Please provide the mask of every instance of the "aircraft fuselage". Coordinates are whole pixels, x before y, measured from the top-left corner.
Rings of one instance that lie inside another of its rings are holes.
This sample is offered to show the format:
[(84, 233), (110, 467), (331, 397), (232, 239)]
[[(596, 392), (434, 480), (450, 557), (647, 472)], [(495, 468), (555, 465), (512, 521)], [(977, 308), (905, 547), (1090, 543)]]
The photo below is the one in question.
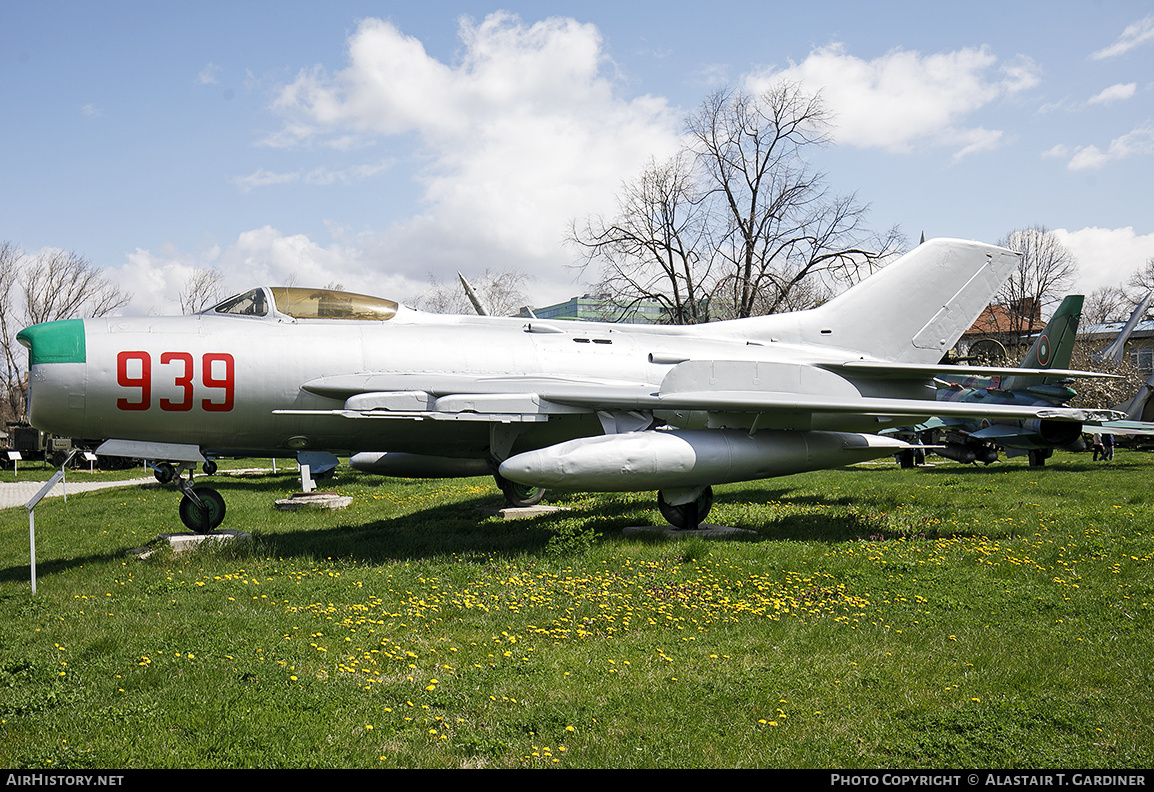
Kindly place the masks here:
[[(321, 448), (339, 453), (386, 450), (468, 457), (485, 457), (491, 440), (489, 425), (462, 412), (460, 420), (354, 420), (325, 412), (341, 410), (346, 398), (332, 387), (308, 387), (334, 378), (355, 379), (359, 371), (378, 382), (376, 391), (429, 391), (437, 395), (520, 390), (502, 379), (527, 376), (607, 387), (642, 387), (655, 391), (676, 362), (691, 359), (814, 361), (814, 352), (786, 344), (753, 344), (740, 337), (727, 337), (727, 323), (718, 324), (715, 337), (691, 335), (678, 328), (536, 321), (510, 318), (438, 317), (405, 311), (390, 321), (305, 320), (204, 314), (186, 317), (85, 319), (40, 326), (24, 331), (34, 338), (29, 397), (31, 422), (44, 429), (65, 436), (195, 444), (209, 449), (286, 449)], [(584, 409), (521, 428), (511, 452), (538, 447), (603, 432), (595, 413)], [(873, 419), (833, 415), (818, 428), (852, 430), (876, 425)], [(705, 417), (685, 412), (661, 416), (674, 425), (704, 425)], [(830, 360), (845, 358), (844, 353), (830, 349)]]

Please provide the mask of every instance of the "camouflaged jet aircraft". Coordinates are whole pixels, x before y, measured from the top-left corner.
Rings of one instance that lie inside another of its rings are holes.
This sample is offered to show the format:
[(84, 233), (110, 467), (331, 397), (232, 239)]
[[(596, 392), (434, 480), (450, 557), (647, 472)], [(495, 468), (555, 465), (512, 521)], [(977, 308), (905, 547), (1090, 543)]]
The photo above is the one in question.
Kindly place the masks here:
[[(1042, 467), (1057, 448), (1072, 450), (1085, 449), (1081, 434), (1154, 435), (1154, 423), (1134, 419), (1132, 409), (1139, 415), (1149, 391), (1145, 388), (1129, 403), (1116, 406), (1117, 416), (1114, 420), (1092, 420), (1083, 424), (1041, 420), (997, 420), (962, 417), (937, 417), (904, 432), (883, 433), (910, 441), (921, 438), (945, 444), (934, 446), (935, 453), (957, 461), (991, 463), (997, 460), (1000, 448), (1010, 457), (1027, 455), (1031, 467)], [(1065, 298), (1023, 358), (1020, 367), (1031, 370), (1049, 369), (1052, 375), (1039, 381), (1036, 376), (939, 376), (937, 397), (940, 401), (1065, 406), (1077, 396), (1065, 368), (1070, 364), (1084, 301), (1083, 295), (1070, 295)], [(902, 467), (908, 467), (910, 452), (902, 452)]]
[[(212, 487), (193, 486), (191, 468), (220, 450), (370, 452), (403, 455), (392, 473), (435, 469), (437, 475), (471, 475), (488, 468), (511, 501), (533, 499), (538, 488), (598, 491), (657, 491), (660, 510), (675, 527), (696, 528), (709, 511), (714, 485), (845, 465), (895, 454), (909, 444), (876, 433), (888, 426), (910, 425), (935, 414), (1080, 423), (1088, 412), (1064, 407), (935, 402), (934, 376), (953, 370), (937, 362), (974, 320), (1019, 259), (1012, 251), (958, 239), (929, 241), (817, 309), (693, 326), (626, 325), (426, 314), (384, 299), (328, 290), (259, 287), (192, 316), (69, 320), (26, 327), (17, 337), (30, 351), (29, 414), (34, 426), (65, 436), (107, 439), (97, 453), (145, 458), (183, 493), (179, 514), (191, 531), (213, 531), (224, 518), (224, 500)], [(968, 374), (1005, 374), (1011, 370), (966, 368)]]
[[(1022, 359), (1020, 368), (1028, 370), (1049, 369), (1052, 375), (1039, 381), (1036, 377), (959, 375), (967, 369), (959, 368), (954, 374), (939, 374), (937, 399), (944, 402), (995, 403), (1046, 406), (1065, 406), (1076, 394), (1064, 374), (1070, 362), (1084, 299), (1083, 295), (1070, 295), (1065, 298)], [(964, 416), (937, 416), (920, 425), (885, 433), (908, 440), (929, 436), (942, 444), (933, 449), (939, 455), (956, 461), (991, 463), (998, 459), (999, 447), (1005, 447), (1010, 455), (1028, 453), (1030, 466), (1042, 466), (1055, 449), (1079, 446), (1083, 425), (1074, 422), (1039, 420), (1002, 420)], [(902, 452), (902, 467), (911, 467), (912, 452)]]

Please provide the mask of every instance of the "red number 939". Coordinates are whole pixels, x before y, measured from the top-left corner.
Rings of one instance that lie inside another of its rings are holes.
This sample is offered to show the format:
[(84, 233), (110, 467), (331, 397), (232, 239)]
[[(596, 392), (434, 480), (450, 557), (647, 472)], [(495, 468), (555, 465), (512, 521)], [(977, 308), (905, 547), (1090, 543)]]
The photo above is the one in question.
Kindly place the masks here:
[[(233, 355), (226, 353), (205, 353), (200, 360), (200, 384), (203, 390), (199, 405), (205, 412), (226, 412), (232, 410), (234, 401), (235, 367)], [(152, 401), (153, 379), (153, 365), (151, 355), (145, 351), (123, 351), (117, 354), (117, 382), (120, 387), (136, 390), (131, 396), (118, 398), (116, 404), (118, 409), (128, 411), (142, 411), (150, 409)], [(159, 404), (161, 410), (178, 412), (193, 410), (196, 405), (195, 395), (196, 365), (194, 355), (186, 352), (164, 352), (160, 354), (158, 376), (161, 385), (171, 382), (178, 390), (179, 399), (161, 398)]]

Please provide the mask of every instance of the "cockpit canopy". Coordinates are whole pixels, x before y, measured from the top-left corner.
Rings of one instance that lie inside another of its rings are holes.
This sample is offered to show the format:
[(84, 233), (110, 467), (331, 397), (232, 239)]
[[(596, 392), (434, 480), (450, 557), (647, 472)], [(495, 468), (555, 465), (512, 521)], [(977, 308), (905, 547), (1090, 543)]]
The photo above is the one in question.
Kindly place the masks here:
[(397, 313), (398, 303), (391, 300), (336, 290), (289, 287), (271, 287), (267, 288), (256, 288), (244, 293), (229, 297), (204, 313), (262, 317), (274, 312), (297, 319), (334, 319), (372, 321), (384, 321), (392, 318)]

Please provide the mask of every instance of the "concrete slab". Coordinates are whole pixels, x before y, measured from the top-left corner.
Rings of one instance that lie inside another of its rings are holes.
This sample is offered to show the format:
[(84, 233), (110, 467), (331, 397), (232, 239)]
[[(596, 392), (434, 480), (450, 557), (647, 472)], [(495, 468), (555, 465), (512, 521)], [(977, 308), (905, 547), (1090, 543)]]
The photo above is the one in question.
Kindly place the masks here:
[(335, 510), (347, 508), (352, 502), (352, 497), (346, 496), (341, 496), (334, 492), (315, 492), (305, 493), (293, 493), (291, 498), (275, 500), (275, 508), (282, 510), (296, 510), (304, 508), (317, 508)]
[(162, 534), (146, 547), (133, 549), (128, 553), (144, 559), (155, 553), (160, 545), (166, 544), (178, 553), (194, 549), (207, 542), (216, 543), (222, 543), (230, 541), (251, 541), (252, 537), (249, 533), (233, 529), (223, 529), (204, 534), (190, 533)]
[(508, 520), (525, 519), (560, 512), (572, 511), (564, 507), (544, 505), (538, 505), (529, 507), (507, 507), (503, 508), (485, 507), (478, 511), (487, 516), (499, 516), (503, 519)]
[(738, 539), (747, 541), (757, 539), (759, 535), (756, 531), (712, 524), (702, 523), (697, 530), (683, 530), (677, 529), (670, 525), (660, 526), (636, 526), (623, 529), (623, 534), (627, 536), (641, 536), (658, 537), (672, 539), (686, 538), (696, 536), (701, 538), (718, 540), (725, 539), (731, 540)]

